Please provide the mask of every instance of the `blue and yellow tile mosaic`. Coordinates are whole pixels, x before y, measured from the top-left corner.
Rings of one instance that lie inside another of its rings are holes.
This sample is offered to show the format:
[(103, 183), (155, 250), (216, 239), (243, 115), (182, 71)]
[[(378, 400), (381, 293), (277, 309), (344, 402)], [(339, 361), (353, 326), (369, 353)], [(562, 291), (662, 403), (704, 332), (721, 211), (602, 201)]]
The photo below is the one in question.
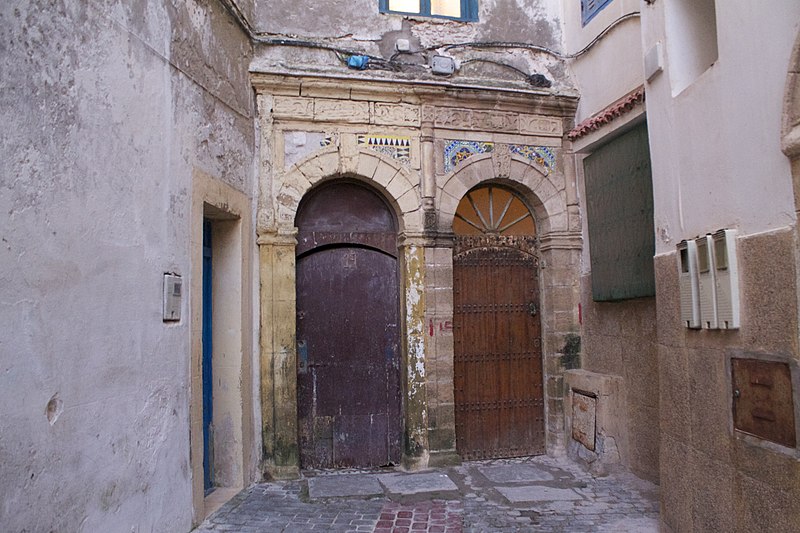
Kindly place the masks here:
[[(450, 142), (445, 146), (444, 157), (444, 169), (446, 173), (451, 171), (465, 160), (474, 155), (493, 152), (495, 144), (491, 142), (484, 142), (455, 140)], [(547, 174), (554, 170), (556, 165), (556, 160), (555, 153), (548, 147), (512, 144), (508, 146), (511, 153), (535, 162), (544, 168)]]

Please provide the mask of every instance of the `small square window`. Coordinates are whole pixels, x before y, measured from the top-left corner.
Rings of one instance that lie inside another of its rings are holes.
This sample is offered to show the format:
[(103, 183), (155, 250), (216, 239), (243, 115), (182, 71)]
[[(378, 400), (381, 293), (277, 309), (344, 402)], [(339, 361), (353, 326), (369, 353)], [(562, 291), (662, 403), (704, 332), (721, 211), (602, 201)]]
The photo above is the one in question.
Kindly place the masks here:
[(582, 25), (585, 26), (604, 8), (613, 0), (581, 0), (581, 17)]
[(380, 12), (444, 18), (465, 21), (477, 21), (477, 0), (379, 0)]

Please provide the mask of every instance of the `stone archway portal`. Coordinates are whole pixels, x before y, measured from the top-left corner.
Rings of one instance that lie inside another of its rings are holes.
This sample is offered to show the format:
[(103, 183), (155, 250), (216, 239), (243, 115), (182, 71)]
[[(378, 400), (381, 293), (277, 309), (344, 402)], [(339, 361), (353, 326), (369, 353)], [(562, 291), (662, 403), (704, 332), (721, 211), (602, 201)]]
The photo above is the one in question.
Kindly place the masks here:
[(535, 226), (531, 213), (522, 201), (510, 190), (489, 185), (472, 190), (461, 200), (454, 218), (455, 245), (454, 254), (454, 380), (457, 450), (463, 459), (498, 458), (540, 454), (545, 452), (541, 332), (539, 309), (538, 259), (535, 255)]
[(399, 348), (399, 299), (396, 222), (386, 203), (372, 190), (352, 182), (334, 182), (315, 189), (300, 205), (296, 221), (298, 229), (297, 264), (297, 349), (298, 425), (301, 468), (364, 467), (385, 465), (400, 461), (402, 429)]

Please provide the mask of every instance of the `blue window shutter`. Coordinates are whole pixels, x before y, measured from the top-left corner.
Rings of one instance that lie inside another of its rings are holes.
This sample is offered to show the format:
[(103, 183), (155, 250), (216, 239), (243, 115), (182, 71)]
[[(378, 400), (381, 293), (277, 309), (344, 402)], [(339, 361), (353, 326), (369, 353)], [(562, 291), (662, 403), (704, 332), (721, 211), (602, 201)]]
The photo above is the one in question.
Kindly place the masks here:
[(471, 21), (478, 21), (478, 0), (462, 0), (462, 20)]
[(582, 25), (584, 26), (607, 5), (613, 0), (581, 0), (581, 15)]

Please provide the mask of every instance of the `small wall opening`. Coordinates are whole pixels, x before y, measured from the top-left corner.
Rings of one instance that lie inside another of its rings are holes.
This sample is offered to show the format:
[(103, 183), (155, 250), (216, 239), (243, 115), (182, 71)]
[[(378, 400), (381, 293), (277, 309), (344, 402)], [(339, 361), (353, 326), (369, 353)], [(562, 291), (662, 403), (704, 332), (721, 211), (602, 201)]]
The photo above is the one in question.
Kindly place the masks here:
[(715, 0), (670, 0), (666, 5), (667, 42), (669, 61), (669, 68), (673, 97), (680, 93), (690, 85), (718, 59), (717, 30)]

